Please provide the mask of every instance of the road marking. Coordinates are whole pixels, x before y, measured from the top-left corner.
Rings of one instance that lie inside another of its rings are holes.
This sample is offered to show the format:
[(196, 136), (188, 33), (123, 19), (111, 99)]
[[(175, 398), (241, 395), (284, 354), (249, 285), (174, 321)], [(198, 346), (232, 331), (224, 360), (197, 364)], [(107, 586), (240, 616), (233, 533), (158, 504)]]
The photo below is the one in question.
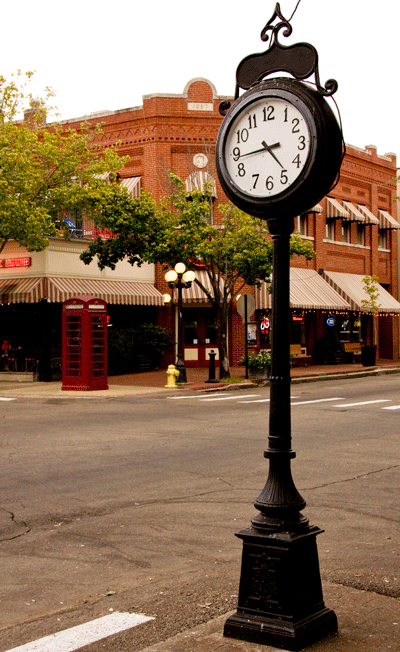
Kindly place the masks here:
[(107, 615), (87, 623), (82, 624), (9, 650), (5, 652), (72, 652), (97, 641), (109, 636), (134, 627), (155, 618), (146, 616), (142, 614), (114, 612), (114, 613)]
[(400, 409), (400, 405), (395, 405), (397, 406), (386, 406), (381, 409), (390, 410), (396, 410)]
[(12, 401), (16, 399), (14, 398), (6, 398), (0, 397), (0, 401)]
[[(220, 396), (212, 398), (201, 398), (198, 400), (205, 401), (213, 401), (230, 400), (234, 400), (240, 398), (236, 395), (232, 396), (228, 396), (224, 395), (225, 396)], [(247, 398), (260, 396), (251, 394), (249, 395), (243, 395), (242, 398)]]
[[(184, 394), (186, 395), (174, 396), (168, 396), (167, 398), (171, 400), (188, 399), (194, 399), (192, 398), (200, 399), (205, 397), (205, 395), (203, 394), (189, 395)], [(224, 396), (231, 395), (232, 395), (232, 392), (224, 392)], [(236, 391), (234, 395), (237, 395)]]
[(335, 407), (349, 407), (365, 405), (380, 403), (386, 402), (390, 402), (390, 399), (377, 399), (379, 400), (364, 401), (352, 403), (336, 405)]
[(300, 405), (318, 403), (327, 402), (331, 401), (344, 400), (343, 398), (339, 397), (334, 397), (330, 398), (318, 399), (314, 400), (300, 401), (295, 403), (291, 403), (291, 405)]
[[(237, 401), (240, 403), (246, 403), (244, 404), (253, 403), (259, 403), (270, 402), (271, 399), (269, 398), (265, 399), (257, 399), (253, 400)], [(290, 398), (294, 399), (298, 397), (293, 396)]]

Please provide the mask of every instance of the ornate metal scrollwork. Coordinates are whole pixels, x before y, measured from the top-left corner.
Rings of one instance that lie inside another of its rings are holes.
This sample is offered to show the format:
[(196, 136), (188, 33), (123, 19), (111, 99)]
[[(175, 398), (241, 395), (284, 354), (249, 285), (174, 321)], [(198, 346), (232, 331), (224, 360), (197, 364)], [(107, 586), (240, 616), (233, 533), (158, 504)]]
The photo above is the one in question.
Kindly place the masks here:
[[(334, 94), (338, 87), (337, 81), (333, 79), (328, 79), (323, 87), (321, 84), (318, 67), (318, 53), (314, 46), (308, 43), (299, 43), (289, 46), (282, 45), (277, 38), (281, 29), (284, 37), (290, 36), (293, 30), (291, 24), (282, 14), (279, 1), (277, 2), (272, 16), (261, 32), (261, 39), (264, 43), (270, 40), (269, 48), (265, 52), (248, 55), (238, 65), (236, 73), (236, 82), (235, 101), (238, 97), (240, 88), (247, 90), (255, 84), (261, 81), (269, 75), (278, 72), (285, 72), (291, 74), (296, 80), (306, 80), (314, 73), (316, 89), (324, 96), (330, 96)], [(225, 115), (230, 107), (230, 101), (224, 100), (219, 107), (220, 115)], [(273, 23), (279, 18), (279, 23)]]

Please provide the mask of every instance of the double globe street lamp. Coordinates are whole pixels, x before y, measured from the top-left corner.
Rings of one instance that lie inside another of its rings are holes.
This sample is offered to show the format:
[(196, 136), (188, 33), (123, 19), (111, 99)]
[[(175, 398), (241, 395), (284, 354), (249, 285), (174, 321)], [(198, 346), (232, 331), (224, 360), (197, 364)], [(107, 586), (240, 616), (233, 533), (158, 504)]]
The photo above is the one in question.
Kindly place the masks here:
[(179, 373), (176, 383), (181, 384), (187, 382), (186, 369), (184, 364), (183, 345), (183, 331), (182, 308), (182, 290), (190, 287), (196, 277), (194, 272), (186, 269), (185, 263), (180, 262), (175, 265), (174, 269), (169, 270), (165, 275), (165, 279), (170, 289), (177, 289), (178, 295), (178, 317), (177, 332), (178, 336), (177, 345), (177, 356), (175, 366)]

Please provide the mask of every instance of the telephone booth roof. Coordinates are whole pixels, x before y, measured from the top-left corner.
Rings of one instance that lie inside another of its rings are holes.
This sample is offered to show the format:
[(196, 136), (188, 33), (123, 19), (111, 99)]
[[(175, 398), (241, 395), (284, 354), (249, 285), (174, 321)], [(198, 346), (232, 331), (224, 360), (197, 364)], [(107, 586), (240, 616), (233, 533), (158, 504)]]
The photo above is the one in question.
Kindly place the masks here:
[(63, 302), (63, 307), (69, 305), (67, 306), (72, 306), (80, 304), (80, 305), (84, 304), (84, 307), (88, 308), (87, 307), (95, 305), (102, 309), (107, 308), (107, 302), (99, 298), (92, 295), (78, 295)]

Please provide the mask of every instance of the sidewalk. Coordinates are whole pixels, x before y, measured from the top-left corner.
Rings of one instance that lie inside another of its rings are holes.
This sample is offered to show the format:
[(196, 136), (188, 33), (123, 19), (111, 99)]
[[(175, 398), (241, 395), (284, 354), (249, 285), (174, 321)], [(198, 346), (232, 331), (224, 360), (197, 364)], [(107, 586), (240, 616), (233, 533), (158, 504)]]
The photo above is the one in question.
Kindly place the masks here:
[[(338, 632), (302, 649), (306, 652), (400, 652), (400, 600), (356, 589), (328, 583), (323, 583), (324, 600), (327, 607), (334, 610), (338, 619)], [(146, 648), (140, 652), (277, 652), (277, 648), (223, 637), (224, 622), (231, 612), (195, 628), (185, 631), (170, 639)]]
[[(208, 383), (208, 368), (187, 368), (187, 384), (176, 385), (176, 389), (165, 388), (167, 377), (165, 369), (108, 377), (109, 389), (88, 391), (62, 390), (61, 381), (49, 382), (24, 382), (1, 380), (0, 385), (0, 395), (8, 397), (95, 398), (117, 396), (125, 396), (155, 393), (166, 393), (188, 391), (222, 391), (242, 388), (249, 384), (254, 385), (254, 381), (245, 379), (245, 367), (231, 367), (230, 372), (233, 383)], [(364, 367), (360, 364), (324, 365), (304, 367), (295, 367), (291, 369), (292, 383), (332, 380), (395, 373), (400, 373), (400, 361), (380, 360), (375, 367)]]

